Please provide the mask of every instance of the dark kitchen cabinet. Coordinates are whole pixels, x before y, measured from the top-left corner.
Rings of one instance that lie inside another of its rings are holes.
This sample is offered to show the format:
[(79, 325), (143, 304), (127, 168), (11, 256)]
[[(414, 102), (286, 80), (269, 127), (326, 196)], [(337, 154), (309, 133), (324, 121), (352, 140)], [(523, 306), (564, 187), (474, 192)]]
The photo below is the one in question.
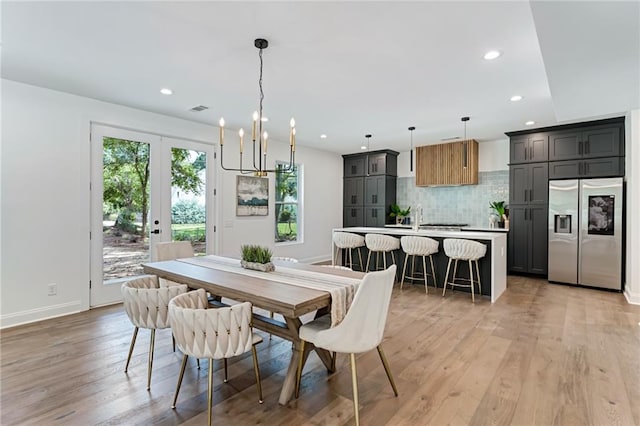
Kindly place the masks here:
[(536, 134), (530, 134), (514, 137), (510, 139), (510, 164), (526, 163), (548, 161), (548, 146), (547, 135), (543, 133)]
[(622, 136), (624, 132), (622, 125), (608, 126), (604, 125), (549, 133), (549, 161), (594, 158), (616, 156), (624, 156), (624, 139)]
[(542, 163), (523, 164), (510, 166), (510, 176), (509, 180), (510, 188), (510, 200), (509, 205), (516, 204), (548, 204), (548, 163), (544, 162)]
[(548, 241), (547, 224), (548, 220), (547, 205), (509, 205), (509, 211), (510, 223), (508, 249), (508, 255), (509, 271), (535, 274), (546, 275), (548, 270)]
[(351, 227), (362, 226), (364, 222), (364, 207), (345, 207), (343, 210), (343, 227)]
[(577, 160), (557, 161), (549, 162), (549, 179), (589, 178), (604, 177), (615, 177), (624, 176), (624, 157), (605, 157), (583, 160)]
[(344, 160), (343, 223), (344, 227), (359, 226), (369, 226), (376, 227), (383, 226), (391, 219), (388, 217), (390, 205), (396, 202), (397, 160), (398, 152), (387, 150), (364, 153), (345, 155)]
[(344, 158), (344, 178), (353, 177), (364, 176), (366, 175), (367, 159), (365, 156), (350, 156)]
[(344, 207), (357, 206), (362, 206), (364, 202), (364, 177), (355, 177), (353, 178), (344, 178), (344, 199), (343, 201)]

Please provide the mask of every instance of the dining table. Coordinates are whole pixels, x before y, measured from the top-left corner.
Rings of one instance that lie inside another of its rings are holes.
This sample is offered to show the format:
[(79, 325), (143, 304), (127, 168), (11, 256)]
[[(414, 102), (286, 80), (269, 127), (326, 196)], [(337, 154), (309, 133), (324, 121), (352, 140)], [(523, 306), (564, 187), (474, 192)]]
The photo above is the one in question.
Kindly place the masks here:
[[(214, 305), (223, 306), (231, 301), (242, 302), (246, 301), (265, 311), (280, 315), (284, 319), (274, 318), (254, 311), (252, 325), (256, 328), (292, 342), (292, 353), (279, 398), (279, 403), (284, 406), (292, 399), (295, 388), (297, 367), (301, 356), (303, 366), (310, 352), (314, 350), (329, 372), (333, 372), (334, 366), (330, 352), (307, 343), (302, 353), (299, 332), (302, 323), (301, 316), (316, 311), (315, 318), (324, 315), (333, 315), (331, 323), (337, 323), (345, 314), (358, 286), (364, 277), (364, 273), (324, 266), (273, 260), (275, 272), (261, 272), (240, 268), (240, 259), (212, 255), (181, 259), (144, 263), (142, 266), (145, 273), (154, 275), (174, 282), (186, 284), (191, 289), (204, 289), (211, 295), (210, 300)], [(337, 286), (341, 293), (336, 292), (331, 285)]]

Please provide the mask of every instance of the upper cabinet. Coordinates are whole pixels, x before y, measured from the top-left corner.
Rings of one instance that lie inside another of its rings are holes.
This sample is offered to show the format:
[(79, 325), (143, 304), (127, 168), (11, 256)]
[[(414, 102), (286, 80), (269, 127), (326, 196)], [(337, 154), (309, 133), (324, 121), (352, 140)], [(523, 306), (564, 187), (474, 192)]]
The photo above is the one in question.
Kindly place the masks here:
[(617, 156), (624, 156), (624, 148), (623, 129), (621, 125), (609, 125), (589, 127), (567, 131), (553, 132), (549, 133), (549, 159), (550, 161)]
[(543, 133), (539, 133), (535, 134), (523, 135), (510, 138), (510, 164), (514, 164), (535, 162), (548, 161), (549, 157), (548, 152), (548, 148), (547, 135)]
[(344, 177), (354, 177), (365, 176), (366, 172), (367, 158), (362, 155), (356, 156), (353, 155), (349, 156), (344, 156)]
[(474, 184), (478, 184), (478, 142), (474, 140), (416, 147), (416, 186), (440, 186)]

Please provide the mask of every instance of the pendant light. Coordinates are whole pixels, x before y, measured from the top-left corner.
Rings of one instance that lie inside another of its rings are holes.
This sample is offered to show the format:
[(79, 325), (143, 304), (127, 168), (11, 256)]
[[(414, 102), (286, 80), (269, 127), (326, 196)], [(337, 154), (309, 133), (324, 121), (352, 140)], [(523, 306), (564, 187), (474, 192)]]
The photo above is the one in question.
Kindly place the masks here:
[(464, 124), (464, 129), (463, 150), (463, 168), (467, 169), (468, 161), (468, 143), (466, 133), (466, 124), (470, 119), (467, 115), (466, 117), (462, 117), (461, 120)]
[(415, 130), (415, 126), (411, 126), (407, 128), (410, 132), (410, 171), (413, 171), (413, 131)]
[(367, 172), (367, 176), (369, 176), (369, 170), (370, 164), (369, 160), (370, 142), (370, 138), (373, 136), (370, 134), (366, 134), (365, 137), (367, 141), (367, 155), (366, 160)]

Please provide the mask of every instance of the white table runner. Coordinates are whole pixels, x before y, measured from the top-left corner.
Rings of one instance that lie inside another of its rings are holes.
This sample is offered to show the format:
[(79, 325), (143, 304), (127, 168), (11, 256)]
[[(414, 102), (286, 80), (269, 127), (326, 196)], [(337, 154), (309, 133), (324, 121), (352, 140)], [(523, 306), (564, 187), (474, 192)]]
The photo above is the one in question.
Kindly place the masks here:
[(297, 269), (278, 265), (274, 272), (265, 272), (246, 269), (241, 267), (240, 260), (236, 259), (212, 255), (191, 258), (177, 259), (183, 262), (219, 270), (230, 272), (307, 288), (329, 292), (331, 296), (331, 327), (339, 324), (343, 319), (351, 304), (356, 291), (362, 280), (358, 279), (325, 273)]

